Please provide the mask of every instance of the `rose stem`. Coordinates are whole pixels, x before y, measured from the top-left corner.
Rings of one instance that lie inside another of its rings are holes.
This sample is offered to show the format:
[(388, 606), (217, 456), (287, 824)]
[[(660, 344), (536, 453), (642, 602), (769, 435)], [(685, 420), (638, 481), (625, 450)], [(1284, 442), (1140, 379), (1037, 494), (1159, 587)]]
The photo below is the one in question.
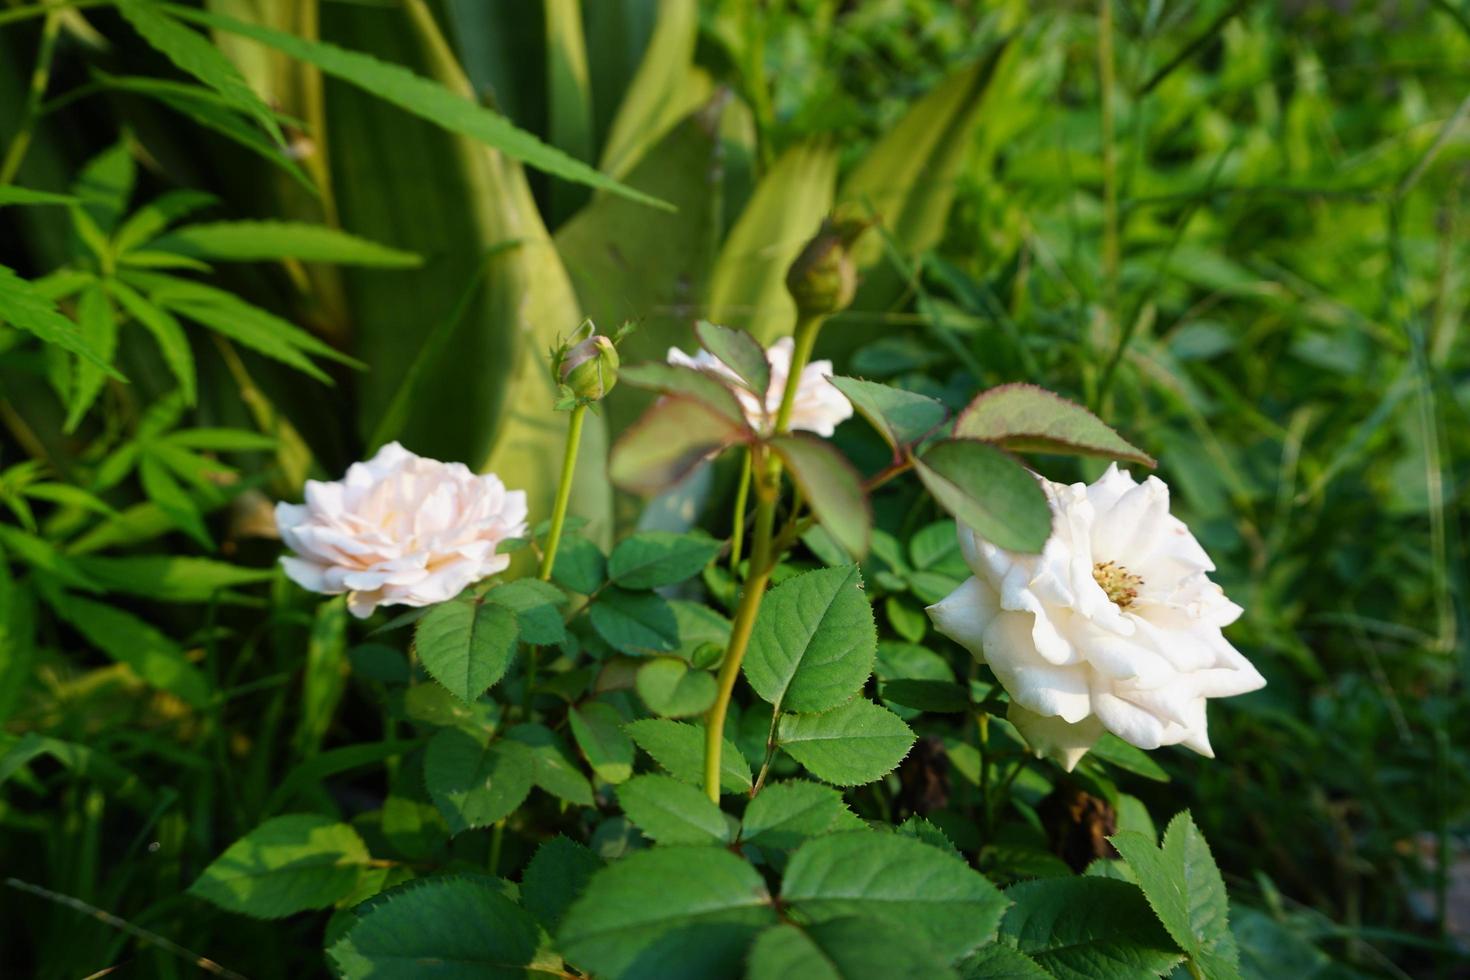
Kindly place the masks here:
[[(765, 590), (779, 554), (773, 554), (772, 546), (776, 509), (780, 495), (782, 468), (780, 457), (758, 444), (751, 449), (756, 503), (751, 557), (744, 586), (732, 625), (731, 637), (718, 677), (717, 696), (705, 719), (705, 786), (707, 795), (715, 804), (719, 802), (723, 730), (729, 704)], [(773, 433), (780, 436), (787, 431), (801, 374), (809, 359), (825, 315), (809, 315), (799, 319), (795, 328), (793, 354)]]
[(745, 516), (748, 500), (752, 469), (752, 452), (747, 448), (742, 454), (742, 466), (738, 482), (734, 511), (730, 551), (730, 568), (732, 576), (738, 578), (740, 560), (742, 555), (745, 524)]
[[(549, 530), (539, 569), (539, 580), (550, 581), (566, 517), (587, 404), (579, 403), (571, 410), (563, 462)], [(539, 647), (531, 646), (528, 651), (523, 702), (523, 712), (529, 719), (532, 692), (538, 669)]]

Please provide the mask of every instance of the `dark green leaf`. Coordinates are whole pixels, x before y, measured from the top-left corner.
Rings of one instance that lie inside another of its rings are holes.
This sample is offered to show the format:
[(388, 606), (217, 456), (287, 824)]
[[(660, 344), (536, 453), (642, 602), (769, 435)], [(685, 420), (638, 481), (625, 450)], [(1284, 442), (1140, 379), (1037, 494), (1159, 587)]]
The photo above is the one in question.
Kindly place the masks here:
[(112, 368), (107, 357), (91, 343), (75, 323), (59, 312), (52, 301), (41, 295), (32, 285), (18, 276), (8, 267), (0, 265), (0, 322), (31, 333), (46, 343), (54, 344), (99, 368), (112, 377), (123, 380), (122, 375)]
[(949, 681), (920, 679), (895, 679), (881, 685), (880, 694), (883, 699), (899, 705), (923, 711), (941, 713), (962, 713), (971, 709), (967, 689)]
[(852, 916), (832, 919), (802, 927), (788, 923), (769, 928), (758, 937), (750, 953), (746, 977), (750, 980), (786, 980), (795, 976), (808, 980), (865, 980), (869, 978), (911, 978), (915, 980), (957, 980), (958, 976), (943, 959), (923, 945), (914, 943), (911, 932), (880, 919)]
[(557, 644), (567, 639), (561, 607), (566, 603), (566, 596), (552, 584), (529, 578), (501, 584), (485, 593), (483, 600), (512, 610), (516, 614), (520, 641), (531, 644)]
[(689, 399), (718, 414), (729, 424), (737, 428), (747, 426), (746, 415), (737, 398), (727, 383), (704, 371), (683, 365), (656, 361), (624, 366), (620, 371), (619, 379), (633, 386), (659, 392), (665, 395)]
[(558, 546), (552, 577), (557, 583), (575, 593), (590, 595), (606, 582), (607, 559), (593, 542), (578, 535), (570, 534), (563, 537)]
[(492, 740), (484, 733), (472, 734), (460, 728), (444, 728), (429, 741), (424, 762), (425, 781), (429, 794), (448, 824), (452, 834), (492, 825), (512, 812), (524, 801), (532, 786), (534, 765), (530, 752), (524, 745), (512, 740)]
[(92, 644), (120, 663), (128, 665), (145, 683), (176, 695), (187, 704), (196, 708), (206, 707), (211, 698), (210, 684), (202, 672), (190, 662), (179, 644), (140, 618), (113, 606), (72, 595), (47, 595), (48, 601), (66, 622)]
[(780, 850), (794, 849), (806, 840), (842, 831), (864, 829), (864, 823), (847, 806), (840, 792), (830, 787), (807, 781), (792, 781), (765, 786), (750, 802), (742, 819), (741, 841), (755, 846)]
[[(705, 729), (702, 725), (663, 719), (643, 719), (627, 724), (625, 729), (635, 742), (674, 777), (695, 786), (703, 786), (703, 768)], [(748, 792), (752, 785), (752, 775), (748, 764), (735, 745), (725, 737), (721, 755), (721, 791), (727, 793)]]
[(958, 417), (954, 429), (955, 437), (984, 440), (1013, 450), (1081, 455), (1133, 461), (1149, 466), (1156, 465), (1151, 457), (1130, 444), (1088, 410), (1042, 388), (1028, 384), (1008, 384), (987, 390), (976, 397)]
[(521, 902), (547, 930), (553, 931), (559, 926), (566, 912), (604, 862), (585, 846), (564, 836), (560, 835), (540, 845), (524, 871), (521, 888)]
[(458, 599), (435, 606), (415, 626), (414, 645), (419, 657), (428, 673), (464, 702), (473, 702), (504, 675), (516, 650), (519, 629), (515, 613), (505, 606), (473, 599)]
[(279, 918), (310, 909), (326, 908), (351, 893), (370, 858), (363, 841), (351, 827), (318, 814), (295, 814), (268, 819), (217, 857), (190, 887), (188, 893), (231, 911), (259, 918)]
[(729, 824), (720, 809), (698, 788), (667, 775), (639, 775), (618, 786), (618, 799), (627, 817), (649, 838), (662, 844), (686, 844), (727, 843), (730, 838)]
[(701, 346), (729, 368), (740, 380), (744, 387), (759, 398), (764, 404), (771, 382), (769, 361), (758, 341), (746, 331), (729, 328), (700, 319), (695, 326), (695, 333)]
[(603, 590), (591, 607), (589, 615), (593, 626), (604, 640), (616, 650), (637, 655), (674, 652), (678, 647), (678, 626), (673, 610), (662, 597), (651, 593), (631, 592), (614, 587)]
[(1170, 778), (1167, 772), (1161, 767), (1145, 752), (1125, 742), (1110, 733), (1105, 733), (1089, 750), (1089, 758), (1094, 757), (1119, 768), (1158, 782), (1169, 782)]
[(943, 404), (925, 396), (879, 383), (849, 377), (835, 376), (829, 379), (849, 400), (857, 411), (866, 418), (893, 448), (897, 449), (914, 444), (938, 427), (946, 418), (947, 412)]
[(609, 476), (615, 484), (630, 492), (647, 495), (659, 493), (680, 482), (700, 464), (723, 449), (748, 437), (748, 430), (743, 422), (737, 423), (693, 400), (682, 397), (666, 397), (649, 408), (641, 418), (620, 437), (613, 447), (609, 467)]
[(1053, 976), (1024, 954), (1010, 946), (998, 942), (982, 947), (963, 959), (957, 967), (963, 980), (1054, 980)]
[(701, 532), (679, 533), (664, 531), (649, 531), (631, 535), (614, 548), (608, 563), (608, 573), (615, 584), (627, 589), (652, 589), (682, 582), (697, 575), (721, 550), (721, 543)]
[(1057, 877), (1022, 883), (1008, 888), (1005, 894), (1013, 903), (1000, 926), (1003, 937), (1059, 980), (1129, 980), (1167, 974), (1182, 958), (1148, 908), (1138, 887), (1125, 882), (1093, 877)]
[(411, 268), (422, 264), (422, 258), (416, 254), (387, 246), (326, 226), (277, 221), (238, 221), (192, 225), (175, 231), (156, 242), (154, 248), (197, 258), (236, 261), (296, 260), (384, 268)]
[(907, 754), (915, 739), (914, 734), (904, 722), (891, 712), (861, 697), (857, 697), (845, 705), (821, 714), (782, 715), (778, 729), (778, 740), (782, 748), (818, 778), (839, 786), (859, 785), (873, 781), (892, 771)]
[(977, 440), (946, 440), (931, 445), (915, 463), (917, 473), (938, 503), (978, 534), (1002, 548), (1025, 553), (1039, 553), (1051, 532), (1051, 513), (1044, 493), (1035, 477), (1006, 453)]
[(631, 776), (635, 752), (633, 744), (624, 730), (622, 718), (612, 706), (603, 702), (591, 702), (569, 710), (569, 720), (574, 738), (597, 776), (612, 784), (622, 783)]
[(593, 792), (588, 780), (571, 757), (561, 736), (540, 724), (528, 723), (512, 727), (505, 732), (505, 737), (525, 745), (530, 751), (533, 764), (533, 780), (536, 786), (575, 805), (590, 806), (594, 803)]
[(636, 690), (651, 712), (663, 717), (676, 718), (701, 714), (713, 704), (718, 689), (715, 676), (705, 670), (691, 668), (687, 662), (679, 658), (659, 657), (640, 666), (635, 679)]
[(821, 526), (854, 558), (861, 558), (867, 554), (871, 532), (872, 514), (859, 472), (829, 443), (808, 433), (775, 437), (769, 444), (783, 460)]

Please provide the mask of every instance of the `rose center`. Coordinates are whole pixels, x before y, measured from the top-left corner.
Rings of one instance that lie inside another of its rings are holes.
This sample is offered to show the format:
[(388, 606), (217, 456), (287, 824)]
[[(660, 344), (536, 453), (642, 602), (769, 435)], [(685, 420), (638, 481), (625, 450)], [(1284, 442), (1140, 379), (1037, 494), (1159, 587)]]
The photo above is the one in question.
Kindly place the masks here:
[(1144, 583), (1142, 577), (1129, 572), (1126, 568), (1112, 561), (1095, 563), (1093, 570), (1093, 578), (1106, 594), (1108, 599), (1124, 610), (1129, 608), (1137, 598), (1139, 589)]

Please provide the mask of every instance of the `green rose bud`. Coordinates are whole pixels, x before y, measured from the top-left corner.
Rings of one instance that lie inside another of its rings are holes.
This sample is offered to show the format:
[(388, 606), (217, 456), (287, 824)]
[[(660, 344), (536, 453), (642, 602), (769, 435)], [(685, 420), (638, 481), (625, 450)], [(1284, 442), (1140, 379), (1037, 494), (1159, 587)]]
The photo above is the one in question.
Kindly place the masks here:
[(575, 398), (584, 401), (597, 401), (605, 397), (615, 385), (620, 361), (614, 342), (606, 336), (593, 335), (564, 351), (558, 366), (559, 383), (568, 389)]
[(851, 247), (867, 227), (867, 222), (844, 217), (826, 219), (815, 237), (809, 241), (788, 270), (786, 284), (801, 317), (824, 316), (845, 309), (852, 301), (857, 286), (857, 270), (851, 254)]

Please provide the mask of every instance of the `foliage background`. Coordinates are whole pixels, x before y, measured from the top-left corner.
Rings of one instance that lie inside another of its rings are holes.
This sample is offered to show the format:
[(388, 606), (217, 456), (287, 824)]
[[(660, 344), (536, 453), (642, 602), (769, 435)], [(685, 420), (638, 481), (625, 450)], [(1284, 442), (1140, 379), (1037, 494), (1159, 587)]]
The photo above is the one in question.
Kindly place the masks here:
[[(70, 433), (50, 362), (11, 330), (0, 345), (0, 492), (15, 497), (16, 465), (39, 460), (51, 481), (94, 491), (130, 520), (41, 499), (42, 536), (105, 583), (106, 602), (165, 635), (108, 639), (83, 608), (38, 600), (10, 537), (0, 711), (7, 736), (58, 739), (57, 759), (0, 771), (0, 865), (7, 875), (92, 903), (253, 976), (315, 971), (321, 921), (245, 922), (180, 894), (207, 860), (272, 811), (283, 775), (333, 747), (382, 737), (370, 679), (323, 685), (301, 659), (343, 657), (341, 623), (268, 571), (212, 589), (186, 568), (170, 592), (96, 556), (199, 556), (269, 570), (277, 545), (257, 536), (268, 497), (294, 499), (305, 475), (332, 476), (393, 435), (422, 453), (481, 462), (545, 497), (559, 460), (541, 354), (582, 318), (640, 323), (625, 360), (658, 355), (701, 315), (772, 336), (781, 321), (768, 283), (836, 198), (877, 209), (892, 240), (869, 256), (860, 301), (826, 330), (823, 351), (849, 373), (902, 382), (959, 404), (979, 385), (1034, 380), (1084, 401), (1158, 459), (1181, 513), (1221, 566), (1217, 579), (1248, 611), (1232, 637), (1270, 679), (1266, 691), (1213, 708), (1217, 762), (1161, 752), (1172, 783), (1133, 788), (1160, 814), (1190, 805), (1235, 891), (1366, 974), (1449, 975), (1470, 931), (1462, 890), (1470, 801), (1467, 782), (1465, 506), (1470, 464), (1470, 361), (1465, 342), (1470, 9), (1457, 2), (1125, 2), (1096, 5), (906, 0), (684, 3), (620, 0), (582, 4), (583, 65), (561, 4), (450, 0), (434, 6), (467, 77), (427, 49), (397, 4), (210, 0), (209, 8), (368, 52), (473, 92), (543, 139), (680, 208), (673, 216), (543, 175), (234, 37), (218, 42), (288, 125), (292, 157), (321, 194), (114, 77), (182, 78), (106, 5), (64, 19), (46, 103), (16, 184), (65, 192), (85, 163), (122, 140), (138, 171), (132, 206), (181, 187), (215, 194), (210, 219), (318, 221), (423, 257), (412, 269), (283, 262), (224, 264), (210, 281), (301, 326), (367, 365), (361, 372), (323, 360), (331, 386), (199, 331), (191, 335), (199, 398), (179, 424), (266, 432), (271, 446), (214, 447), (188, 508), (205, 515), (208, 549), (157, 515), (157, 494), (132, 477), (108, 486), (99, 474), (176, 384), (152, 343), (135, 325), (122, 331), (116, 361), (131, 384), (106, 383), (92, 412)], [(0, 891), (7, 935), (0, 959), (15, 975), (85, 976), (130, 943), (126, 934), (13, 888)], [(63, 208), (0, 209), (0, 262), (34, 279), (84, 254)], [(41, 27), (32, 18), (0, 26), (0, 141), (19, 130)], [(195, 705), (140, 681), (117, 645), (161, 642), (200, 671), (212, 696)], [(603, 536), (637, 521), (637, 505), (590, 481), (573, 507)], [(304, 797), (351, 812), (383, 792), (371, 779), (346, 779)], [(895, 495), (877, 501), (880, 525), (901, 540), (928, 519)], [(138, 976), (184, 975), (187, 963), (142, 946), (126, 961)], [(886, 607), (891, 634), (908, 636), (918, 600), (901, 594)], [(620, 389), (604, 420), (616, 432), (642, 404)], [(1109, 38), (1116, 77), (1098, 71)]]

